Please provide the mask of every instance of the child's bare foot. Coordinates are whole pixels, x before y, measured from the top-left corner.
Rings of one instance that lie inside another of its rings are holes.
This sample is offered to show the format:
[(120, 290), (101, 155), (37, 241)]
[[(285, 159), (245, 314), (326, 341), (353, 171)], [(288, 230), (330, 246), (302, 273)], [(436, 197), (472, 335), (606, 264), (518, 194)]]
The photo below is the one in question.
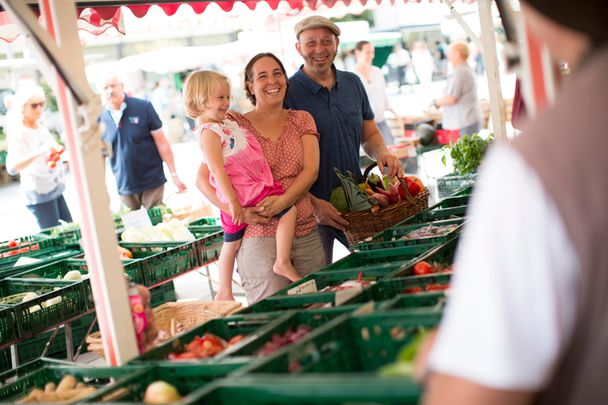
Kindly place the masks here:
[(293, 282), (300, 280), (302, 277), (298, 274), (296, 270), (293, 266), (290, 261), (282, 262), (277, 260), (273, 267), (273, 272), (288, 279)]
[(214, 299), (214, 301), (235, 301), (235, 299), (232, 293), (233, 292), (226, 292), (218, 291)]

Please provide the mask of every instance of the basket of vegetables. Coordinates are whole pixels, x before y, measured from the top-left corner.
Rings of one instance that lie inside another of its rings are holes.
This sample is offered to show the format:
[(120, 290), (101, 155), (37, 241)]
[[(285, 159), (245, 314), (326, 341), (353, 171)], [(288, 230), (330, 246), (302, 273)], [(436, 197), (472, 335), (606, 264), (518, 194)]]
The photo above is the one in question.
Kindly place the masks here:
[(346, 227), (345, 234), (349, 244), (352, 245), (378, 233), (428, 208), (428, 190), (417, 176), (392, 177), (381, 176), (371, 172), (377, 163), (373, 163), (366, 168), (362, 179), (357, 179), (353, 173), (342, 174), (337, 168), (336, 173), (342, 186), (334, 189), (330, 198), (331, 203), (340, 211), (349, 223)]

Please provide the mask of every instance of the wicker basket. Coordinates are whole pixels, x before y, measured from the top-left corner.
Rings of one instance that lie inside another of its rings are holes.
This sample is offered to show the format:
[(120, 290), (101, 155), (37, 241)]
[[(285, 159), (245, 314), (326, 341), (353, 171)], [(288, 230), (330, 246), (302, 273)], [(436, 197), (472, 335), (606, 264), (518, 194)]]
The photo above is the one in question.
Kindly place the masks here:
[[(404, 220), (409, 217), (418, 213), (428, 208), (428, 201), (429, 193), (426, 187), (422, 190), (414, 197), (411, 196), (405, 186), (406, 194), (406, 201), (402, 201), (390, 205), (374, 213), (370, 211), (348, 212), (343, 214), (343, 218), (350, 223), (346, 226), (345, 235), (350, 246), (362, 241)], [(365, 180), (370, 172), (376, 165), (376, 162), (366, 168), (364, 174)], [(405, 180), (399, 179), (403, 182)]]
[[(225, 316), (233, 313), (242, 308), (241, 304), (233, 301), (206, 302), (202, 301), (186, 301), (184, 302), (168, 302), (159, 306), (153, 310), (154, 316), (154, 323), (157, 330), (164, 331), (171, 337), (175, 335), (189, 330), (209, 320)], [(87, 347), (88, 351), (97, 353), (101, 357), (105, 356), (100, 332), (95, 332), (86, 337)]]

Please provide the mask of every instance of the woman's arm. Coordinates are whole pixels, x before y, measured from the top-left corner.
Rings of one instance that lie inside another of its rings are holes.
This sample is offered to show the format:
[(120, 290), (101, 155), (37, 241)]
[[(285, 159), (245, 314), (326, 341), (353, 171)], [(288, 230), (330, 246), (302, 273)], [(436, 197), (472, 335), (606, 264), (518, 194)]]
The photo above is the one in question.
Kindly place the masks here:
[(303, 161), (303, 168), (294, 181), (286, 190), (284, 194), (278, 197), (267, 197), (257, 205), (265, 207), (262, 213), (265, 216), (271, 217), (279, 213), (283, 210), (295, 204), (300, 198), (308, 193), (308, 191), (317, 178), (319, 165), (319, 145), (317, 136), (314, 134), (306, 134), (301, 136)]
[[(9, 136), (7, 161), (6, 163), (9, 174), (14, 175), (20, 172), (41, 156), (48, 155), (55, 146), (57, 145), (53, 143), (46, 143), (33, 150), (26, 150), (26, 145), (14, 138), (14, 134)], [(21, 137), (21, 134), (16, 135)]]

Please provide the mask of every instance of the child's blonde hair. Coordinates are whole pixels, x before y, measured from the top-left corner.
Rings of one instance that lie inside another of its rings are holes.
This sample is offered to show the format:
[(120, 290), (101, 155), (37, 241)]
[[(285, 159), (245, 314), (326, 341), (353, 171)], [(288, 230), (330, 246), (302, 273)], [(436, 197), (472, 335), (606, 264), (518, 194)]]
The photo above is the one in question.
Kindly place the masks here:
[(228, 77), (216, 71), (200, 70), (191, 73), (187, 78), (184, 84), (183, 96), (186, 113), (187, 116), (194, 119), (202, 115), (205, 110), (204, 104), (211, 96), (214, 91), (222, 84), (230, 85)]

